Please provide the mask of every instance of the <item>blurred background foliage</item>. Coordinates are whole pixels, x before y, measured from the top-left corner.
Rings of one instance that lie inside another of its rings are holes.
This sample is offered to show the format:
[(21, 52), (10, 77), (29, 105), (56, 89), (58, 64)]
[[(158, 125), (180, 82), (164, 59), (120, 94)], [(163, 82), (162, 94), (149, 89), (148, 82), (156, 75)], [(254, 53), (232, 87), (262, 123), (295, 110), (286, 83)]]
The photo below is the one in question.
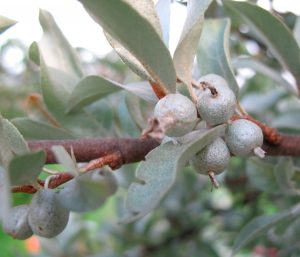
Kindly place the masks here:
[[(14, 240), (0, 230), (0, 248), (1, 256), (12, 257), (18, 256), (57, 257), (111, 257), (126, 256), (130, 257), (165, 256), (225, 257), (230, 255), (235, 236), (253, 218), (260, 215), (273, 214), (285, 210), (299, 202), (299, 194), (294, 191), (300, 179), (299, 159), (283, 158), (279, 161), (289, 161), (290, 165), (289, 175), (283, 179), (276, 171), (279, 158), (269, 157), (262, 161), (252, 158), (247, 159), (234, 157), (225, 173), (218, 177), (222, 185), (220, 189), (213, 191), (207, 178), (197, 174), (188, 167), (180, 173), (176, 184), (158, 208), (144, 218), (132, 224), (126, 225), (117, 224), (123, 205), (123, 197), (134, 175), (136, 164), (125, 165), (116, 172), (121, 187), (116, 195), (110, 198), (104, 206), (96, 211), (82, 215), (73, 214), (66, 230), (55, 239), (42, 239), (32, 238), (24, 242)], [(238, 80), (241, 86), (240, 99), (245, 109), (257, 119), (286, 133), (300, 134), (300, 101), (279, 84), (277, 75), (283, 71), (265, 47), (245, 25), (233, 16), (230, 41), (230, 49)], [(32, 103), (40, 93), (38, 68), (29, 60), (27, 50), (23, 43), (14, 39), (7, 42), (0, 47), (0, 110), (3, 116), (10, 119), (28, 116), (41, 121), (46, 120), (41, 111)], [(113, 94), (85, 108), (87, 112), (91, 113), (103, 126), (99, 137), (113, 136), (118, 137), (138, 137), (151, 114), (151, 105), (129, 93), (121, 91)], [(251, 256), (259, 257), (300, 256), (299, 238), (300, 234), (300, 219), (296, 218), (256, 238), (236, 256), (242, 257)], [(97, 74), (121, 83), (126, 83), (139, 79), (121, 61), (115, 53), (110, 53), (104, 58), (100, 59), (87, 49), (76, 49), (87, 74)], [(292, 13), (274, 13), (293, 30), (297, 17)], [(223, 10), (214, 2), (207, 13), (207, 17), (224, 17)], [(276, 73), (268, 77), (255, 69), (256, 64), (253, 60), (273, 69)], [(32, 196), (18, 193), (14, 195), (14, 204), (28, 202)], [(18, 59), (13, 66), (8, 63), (11, 51), (18, 52)], [(246, 64), (241, 62), (241, 56), (253, 58)], [(290, 183), (291, 189), (287, 191), (282, 182)], [(59, 169), (57, 165), (49, 168)]]

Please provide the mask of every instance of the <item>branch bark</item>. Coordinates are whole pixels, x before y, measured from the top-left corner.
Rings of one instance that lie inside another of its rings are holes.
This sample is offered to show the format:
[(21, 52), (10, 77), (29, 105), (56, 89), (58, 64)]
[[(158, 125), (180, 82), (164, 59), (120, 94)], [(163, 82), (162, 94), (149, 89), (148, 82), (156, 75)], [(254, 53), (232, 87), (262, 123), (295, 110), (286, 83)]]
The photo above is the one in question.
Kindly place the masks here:
[[(146, 155), (160, 144), (158, 141), (152, 138), (139, 138), (141, 139), (125, 138), (118, 139), (112, 138), (108, 138), (104, 139), (90, 139), (68, 140), (53, 140), (29, 141), (28, 144), (32, 151), (43, 150), (46, 152), (47, 157), (46, 161), (48, 164), (57, 162), (51, 150), (52, 146), (57, 145), (62, 145), (70, 153), (72, 148), (77, 161), (80, 162), (89, 162), (85, 167), (83, 172), (104, 166), (105, 165), (109, 165), (112, 169), (116, 169), (124, 164), (136, 162), (144, 160)], [(276, 145), (265, 142), (262, 148), (266, 151), (268, 156), (300, 156), (300, 136), (280, 135), (281, 137), (280, 143), (276, 144)], [(60, 173), (52, 178), (49, 184), (49, 188), (54, 188), (72, 179), (73, 175), (67, 172), (63, 173)], [(37, 190), (33, 185), (22, 185), (18, 186), (12, 187), (11, 191), (14, 193), (20, 192), (34, 194)], [(39, 180), (38, 183), (43, 186), (45, 182)]]
[[(143, 160), (147, 154), (149, 152), (158, 146), (160, 143), (154, 139), (150, 138), (145, 139), (125, 138), (115, 139), (117, 138), (106, 138), (90, 139), (68, 140), (52, 140), (30, 141), (28, 143), (31, 150), (35, 151), (40, 150), (45, 150), (47, 157), (47, 163), (56, 163), (55, 158), (50, 148), (55, 145), (61, 145), (66, 148), (69, 153), (72, 148), (77, 161), (80, 162), (86, 162), (118, 152), (121, 154), (122, 164), (137, 162)], [(300, 156), (300, 136), (282, 135), (282, 139), (280, 143), (276, 145), (273, 145), (265, 142), (262, 148), (267, 152), (267, 156)]]
[(56, 163), (55, 157), (50, 148), (55, 145), (61, 145), (70, 153), (72, 148), (77, 161), (78, 162), (88, 162), (92, 160), (112, 154), (116, 152), (120, 152), (122, 165), (123, 164), (131, 163), (140, 161), (144, 159), (148, 152), (157, 147), (160, 143), (153, 139), (146, 139), (124, 138), (102, 138), (104, 139), (98, 138), (100, 139), (89, 139), (67, 140), (48, 140), (30, 141), (28, 142), (29, 148), (33, 151), (44, 150), (47, 156), (46, 163)]

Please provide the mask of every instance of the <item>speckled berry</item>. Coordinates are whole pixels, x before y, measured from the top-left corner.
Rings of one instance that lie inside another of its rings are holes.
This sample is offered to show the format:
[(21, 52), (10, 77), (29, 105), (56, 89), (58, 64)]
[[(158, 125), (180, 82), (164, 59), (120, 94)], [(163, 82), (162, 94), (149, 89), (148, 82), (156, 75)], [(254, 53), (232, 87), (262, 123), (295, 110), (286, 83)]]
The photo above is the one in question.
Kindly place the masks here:
[(213, 126), (227, 122), (234, 113), (236, 106), (236, 98), (233, 92), (228, 85), (228, 83), (221, 76), (214, 74), (209, 74), (202, 77), (198, 80), (199, 84), (199, 89), (195, 90), (197, 97), (197, 108), (201, 118), (205, 120), (210, 126)]
[(244, 119), (239, 119), (234, 121), (227, 127), (225, 135), (225, 140), (231, 153), (237, 156), (246, 156), (254, 153), (255, 149), (260, 148), (263, 143), (263, 134), (261, 128), (254, 123), (248, 120)]
[(69, 211), (61, 206), (58, 201), (57, 197), (57, 193), (53, 190), (49, 189), (42, 189), (37, 192), (34, 196), (30, 205), (30, 208), (28, 216), (28, 221), (31, 228), (34, 233), (35, 234), (42, 237), (51, 238), (61, 233), (65, 228), (68, 222), (69, 216)]
[(222, 138), (216, 138), (212, 143), (208, 145), (201, 151), (195, 156), (192, 158), (191, 163), (197, 172), (201, 174), (208, 175), (211, 171), (215, 174), (219, 174), (225, 170), (229, 162), (230, 158), (230, 153), (228, 149), (226, 144)]
[(165, 134), (172, 137), (178, 137), (183, 136), (192, 130), (196, 124), (197, 120), (197, 111), (195, 106), (191, 100), (187, 97), (181, 94), (168, 94), (163, 98), (159, 100), (155, 107), (154, 112), (154, 116), (165, 130)]
[(3, 225), (3, 230), (14, 238), (17, 239), (23, 240), (27, 239), (33, 235), (33, 233), (29, 225), (28, 220), (29, 205), (20, 205), (12, 208), (9, 216), (4, 220)]

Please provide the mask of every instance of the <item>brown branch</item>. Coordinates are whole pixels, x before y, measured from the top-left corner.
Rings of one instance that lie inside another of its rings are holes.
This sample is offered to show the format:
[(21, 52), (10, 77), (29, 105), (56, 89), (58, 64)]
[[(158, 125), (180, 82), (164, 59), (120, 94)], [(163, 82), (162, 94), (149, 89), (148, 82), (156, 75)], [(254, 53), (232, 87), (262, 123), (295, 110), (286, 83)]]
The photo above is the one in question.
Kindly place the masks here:
[(262, 148), (266, 151), (268, 157), (269, 156), (296, 156), (300, 157), (300, 136), (282, 135), (281, 133), (281, 140), (279, 144), (275, 145), (265, 142)]
[(52, 140), (30, 141), (27, 143), (32, 151), (43, 150), (46, 152), (47, 158), (46, 163), (56, 163), (54, 155), (51, 150), (51, 147), (55, 145), (61, 145), (70, 153), (72, 148), (77, 161), (80, 162), (88, 162), (92, 160), (112, 154), (119, 151), (122, 158), (122, 165), (124, 164), (136, 162), (143, 160), (147, 153), (159, 145), (160, 143), (155, 140), (150, 138), (144, 139), (122, 138), (119, 139), (115, 138), (106, 138), (102, 139), (88, 139), (66, 140)]
[[(120, 167), (124, 164), (136, 162), (143, 160), (147, 154), (149, 152), (161, 144), (153, 138), (133, 139), (129, 138), (113, 139), (91, 139), (69, 140), (53, 140), (31, 141), (28, 142), (30, 149), (34, 151), (43, 150), (47, 153), (47, 163), (57, 163), (50, 148), (55, 145), (61, 145), (65, 147), (68, 152), (70, 152), (72, 147), (75, 156), (78, 162), (90, 162), (85, 168), (85, 170), (90, 170), (91, 168), (96, 168), (99, 166), (108, 165), (114, 168)], [(262, 148), (267, 152), (267, 156), (300, 156), (300, 136), (281, 135), (281, 141), (276, 145), (265, 142)], [(69, 173), (59, 173), (50, 180), (49, 188), (55, 188), (64, 183), (72, 179), (73, 175)], [(14, 193), (20, 192), (33, 194), (38, 190), (31, 185), (14, 186), (11, 191)], [(44, 181), (39, 180), (38, 183), (42, 186), (44, 185)]]
[[(49, 188), (53, 189), (65, 183), (74, 178), (75, 177), (71, 174), (67, 172), (62, 172), (55, 175), (53, 176), (50, 181), (48, 187)], [(21, 185), (19, 186), (14, 186), (11, 188), (11, 192), (14, 193), (21, 193), (33, 194), (37, 192), (38, 190), (38, 189), (31, 185)], [(44, 187), (45, 183), (45, 181), (38, 179), (38, 184), (42, 187)]]
[[(122, 160), (122, 165), (124, 164), (136, 162), (143, 160), (147, 154), (149, 152), (158, 146), (160, 143), (154, 139), (150, 138), (141, 139), (129, 138), (106, 138), (102, 139), (97, 139), (59, 140), (52, 140), (30, 141), (28, 142), (29, 146), (32, 151), (43, 150), (46, 152), (47, 158), (46, 163), (56, 163), (55, 158), (50, 148), (55, 145), (62, 145), (69, 153), (72, 146), (75, 157), (78, 162), (86, 162), (119, 152)], [(264, 143), (263, 148), (269, 156), (300, 156), (300, 136), (281, 135), (281, 141), (276, 145), (270, 144), (266, 142)]]

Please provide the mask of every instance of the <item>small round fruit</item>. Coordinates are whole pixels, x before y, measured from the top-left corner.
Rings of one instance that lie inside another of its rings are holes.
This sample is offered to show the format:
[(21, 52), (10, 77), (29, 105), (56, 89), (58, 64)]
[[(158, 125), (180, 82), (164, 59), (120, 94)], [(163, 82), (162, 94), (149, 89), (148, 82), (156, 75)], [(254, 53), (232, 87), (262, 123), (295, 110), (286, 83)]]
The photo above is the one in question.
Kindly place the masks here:
[(9, 217), (6, 218), (3, 223), (3, 227), (4, 231), (13, 237), (13, 238), (23, 240), (27, 239), (33, 235), (33, 233), (28, 223), (28, 219), (29, 205), (18, 205), (20, 206), (13, 207), (11, 210)]
[(42, 237), (51, 238), (61, 233), (65, 228), (68, 222), (69, 216), (69, 211), (61, 206), (58, 201), (56, 192), (50, 189), (42, 189), (36, 193), (32, 199), (28, 216), (28, 221), (33, 233), (37, 235)]
[(159, 122), (166, 130), (166, 135), (173, 137), (179, 137), (183, 136), (192, 130), (196, 124), (197, 120), (197, 111), (195, 106), (191, 100), (187, 97), (181, 94), (168, 94), (163, 98), (159, 100), (155, 107), (154, 112), (154, 116)]
[(84, 212), (93, 210), (99, 208), (106, 200), (110, 195), (114, 194), (117, 190), (117, 182), (112, 172), (105, 169), (101, 169), (78, 176), (72, 180), (66, 183), (63, 189), (59, 193), (58, 198), (61, 205), (67, 209), (71, 211), (78, 212)]
[(221, 76), (214, 74), (208, 74), (208, 75), (201, 77), (198, 81), (200, 85), (200, 88), (196, 90), (197, 100), (197, 108), (201, 118), (205, 120), (210, 126), (213, 126), (227, 122), (234, 113), (236, 106), (236, 99), (235, 95), (228, 85), (226, 81)]
[(192, 158), (191, 163), (197, 172), (201, 174), (208, 175), (213, 172), (215, 174), (219, 174), (225, 170), (228, 165), (230, 158), (230, 153), (228, 149), (226, 144), (223, 139), (219, 137), (219, 138), (215, 139), (212, 143), (208, 145), (195, 156)]
[(225, 140), (231, 153), (237, 156), (246, 156), (252, 153), (257, 149), (261, 147), (263, 143), (263, 134), (261, 128), (254, 123), (248, 120), (244, 119), (239, 119), (234, 121), (227, 127), (225, 135)]

